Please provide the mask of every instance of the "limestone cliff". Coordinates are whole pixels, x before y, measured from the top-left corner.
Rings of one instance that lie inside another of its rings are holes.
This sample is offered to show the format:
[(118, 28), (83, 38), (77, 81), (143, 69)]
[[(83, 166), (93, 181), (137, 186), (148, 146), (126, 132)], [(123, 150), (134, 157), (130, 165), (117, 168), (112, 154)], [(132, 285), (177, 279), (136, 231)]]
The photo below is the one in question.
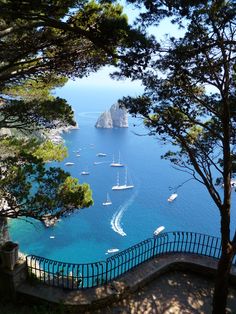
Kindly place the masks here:
[(107, 111), (103, 112), (98, 119), (95, 125), (95, 127), (100, 128), (111, 128), (115, 127), (120, 128), (127, 128), (128, 126), (128, 114), (126, 109), (124, 108), (120, 108), (118, 103), (111, 106), (111, 108)]

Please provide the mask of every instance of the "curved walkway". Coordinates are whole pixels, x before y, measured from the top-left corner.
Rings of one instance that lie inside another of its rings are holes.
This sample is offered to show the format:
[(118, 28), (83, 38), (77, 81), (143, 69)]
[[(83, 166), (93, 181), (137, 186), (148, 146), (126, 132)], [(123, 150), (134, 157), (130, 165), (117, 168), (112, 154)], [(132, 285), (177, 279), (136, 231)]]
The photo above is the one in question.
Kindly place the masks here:
[[(99, 310), (91, 311), (90, 314), (161, 314), (212, 314), (212, 302), (214, 285), (214, 281), (209, 278), (206, 278), (188, 271), (171, 271), (163, 274), (135, 292), (128, 295), (110, 306), (107, 306)], [(236, 314), (236, 289), (230, 288), (228, 298), (227, 313)]]
[[(25, 283), (18, 287), (17, 292), (20, 296), (24, 296), (33, 301), (42, 300), (52, 303), (62, 303), (66, 306), (77, 309), (79, 311), (94, 310), (117, 301), (120, 299), (142, 287), (154, 279), (167, 272), (173, 270), (188, 270), (196, 272), (206, 276), (214, 276), (217, 265), (217, 260), (208, 257), (191, 254), (176, 253), (172, 254), (166, 254), (153, 259), (142, 264), (126, 273), (107, 285), (95, 288), (90, 288), (86, 290), (71, 291), (53, 287), (48, 287), (44, 285), (36, 283), (32, 285)], [(236, 285), (236, 267), (234, 266), (231, 271), (231, 282)]]

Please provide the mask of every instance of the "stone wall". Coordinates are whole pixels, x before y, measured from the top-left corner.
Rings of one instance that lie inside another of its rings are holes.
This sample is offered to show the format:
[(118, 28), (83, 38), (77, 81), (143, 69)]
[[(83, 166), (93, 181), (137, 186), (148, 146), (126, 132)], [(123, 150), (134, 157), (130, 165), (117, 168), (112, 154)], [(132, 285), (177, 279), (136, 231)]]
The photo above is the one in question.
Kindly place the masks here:
[(7, 269), (3, 268), (2, 263), (0, 266), (0, 295), (4, 296), (4, 298), (9, 299), (15, 298), (17, 289), (22, 283), (26, 281), (27, 277), (27, 269), (26, 262), (24, 261), (19, 260), (19, 261), (15, 266), (13, 270), (11, 271)]

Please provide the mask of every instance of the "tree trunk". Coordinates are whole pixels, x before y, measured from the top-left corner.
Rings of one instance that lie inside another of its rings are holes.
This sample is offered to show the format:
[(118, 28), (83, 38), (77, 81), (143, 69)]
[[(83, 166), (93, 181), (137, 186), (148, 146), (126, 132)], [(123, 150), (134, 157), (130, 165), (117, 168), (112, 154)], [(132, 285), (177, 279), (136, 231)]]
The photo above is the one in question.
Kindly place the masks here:
[(218, 264), (217, 274), (213, 298), (213, 309), (212, 313), (215, 314), (225, 314), (226, 312), (227, 301), (228, 291), (228, 285), (229, 275), (233, 258), (233, 250), (231, 245), (229, 243), (227, 250), (227, 252), (223, 252)]
[(8, 227), (7, 218), (4, 217), (3, 219), (1, 216), (0, 221), (0, 245), (4, 243), (9, 240), (9, 236)]

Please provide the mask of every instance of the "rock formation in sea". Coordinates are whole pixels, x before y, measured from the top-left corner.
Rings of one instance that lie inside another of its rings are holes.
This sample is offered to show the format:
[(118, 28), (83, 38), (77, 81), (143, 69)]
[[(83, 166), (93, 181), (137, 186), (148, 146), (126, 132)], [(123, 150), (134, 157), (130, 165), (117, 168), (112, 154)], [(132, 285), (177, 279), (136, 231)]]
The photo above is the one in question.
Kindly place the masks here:
[(116, 104), (112, 105), (110, 109), (109, 110), (102, 113), (98, 119), (95, 125), (95, 127), (100, 128), (111, 128), (115, 127), (120, 128), (127, 128), (128, 126), (128, 114), (126, 109), (125, 108), (121, 108), (117, 102)]

